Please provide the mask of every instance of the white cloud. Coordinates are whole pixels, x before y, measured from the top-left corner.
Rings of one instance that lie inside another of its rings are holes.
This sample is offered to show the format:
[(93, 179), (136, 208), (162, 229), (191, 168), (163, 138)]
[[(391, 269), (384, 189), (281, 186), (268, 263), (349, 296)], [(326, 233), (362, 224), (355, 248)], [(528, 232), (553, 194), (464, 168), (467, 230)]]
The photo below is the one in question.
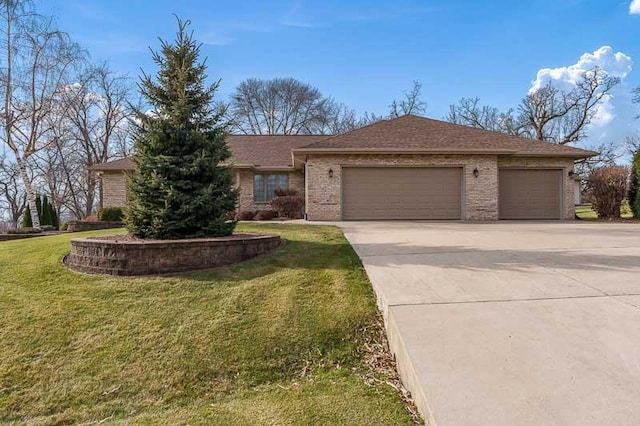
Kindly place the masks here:
[[(585, 72), (597, 67), (611, 76), (620, 78), (621, 83), (612, 90), (609, 96), (603, 99), (593, 120), (587, 131), (588, 145), (594, 146), (600, 143), (622, 141), (624, 137), (640, 131), (640, 121), (634, 119), (637, 112), (636, 106), (632, 101), (631, 91), (633, 87), (626, 79), (632, 69), (633, 62), (631, 57), (621, 52), (616, 52), (609, 46), (604, 46), (591, 53), (584, 53), (575, 64), (556, 68), (545, 68), (538, 71), (536, 79), (532, 83), (529, 91), (532, 92), (548, 84), (563, 90), (571, 90)], [(640, 0), (636, 0), (639, 4)]]
[(640, 0), (632, 0), (632, 1), (629, 7), (629, 13), (632, 14), (636, 14), (640, 15)]

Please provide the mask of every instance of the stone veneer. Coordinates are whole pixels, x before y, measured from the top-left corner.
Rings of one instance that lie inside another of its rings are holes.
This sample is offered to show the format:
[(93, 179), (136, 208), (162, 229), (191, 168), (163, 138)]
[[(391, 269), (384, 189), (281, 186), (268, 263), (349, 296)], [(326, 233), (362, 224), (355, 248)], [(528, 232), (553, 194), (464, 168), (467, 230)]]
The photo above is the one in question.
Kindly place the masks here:
[(254, 202), (253, 183), (253, 177), (255, 173), (268, 174), (282, 174), (287, 173), (289, 176), (289, 188), (297, 191), (303, 196), (305, 189), (304, 176), (301, 171), (282, 172), (276, 171), (266, 171), (254, 172), (253, 170), (241, 169), (236, 169), (235, 176), (236, 185), (240, 190), (238, 201), (238, 211), (250, 211), (271, 209), (269, 202), (261, 203)]
[[(309, 155), (306, 164), (306, 212), (308, 220), (316, 220), (337, 221), (341, 220), (341, 167), (346, 166), (455, 166), (463, 168), (464, 189), (463, 198), (463, 219), (473, 221), (489, 221), (498, 220), (498, 167), (506, 167), (563, 168), (565, 180), (568, 180), (568, 171), (573, 169), (573, 160), (559, 158), (499, 157), (495, 155), (425, 155), (405, 154), (401, 155), (379, 154), (351, 154), (349, 155)], [(573, 186), (565, 181), (565, 219), (574, 219)], [(480, 173), (478, 178), (473, 176), (473, 170), (477, 167)], [(333, 176), (329, 177), (329, 170), (333, 170)]]
[(284, 243), (278, 235), (264, 235), (246, 234), (227, 237), (177, 240), (146, 240), (110, 239), (83, 238), (71, 240), (71, 252), (64, 258), (64, 263), (71, 268), (78, 271), (93, 274), (107, 274), (121, 276), (150, 275), (172, 273), (217, 267), (241, 262), (272, 251), (280, 247)]

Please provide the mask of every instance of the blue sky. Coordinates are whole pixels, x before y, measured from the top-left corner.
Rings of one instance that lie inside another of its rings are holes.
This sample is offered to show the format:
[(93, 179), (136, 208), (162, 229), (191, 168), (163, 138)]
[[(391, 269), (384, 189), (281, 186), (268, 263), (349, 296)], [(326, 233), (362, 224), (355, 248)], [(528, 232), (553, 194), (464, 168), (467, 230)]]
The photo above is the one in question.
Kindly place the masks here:
[[(208, 58), (210, 76), (222, 79), (221, 96), (227, 96), (238, 82), (249, 77), (269, 78), (290, 76), (315, 85), (324, 93), (362, 112), (385, 113), (391, 100), (398, 97), (417, 79), (423, 83), (423, 98), (428, 104), (427, 116), (442, 118), (451, 104), (463, 96), (479, 96), (484, 102), (503, 108), (516, 105), (527, 92), (540, 69), (568, 67), (577, 63), (583, 54), (595, 52), (603, 46), (611, 46), (611, 50), (598, 57), (604, 64), (616, 60), (615, 53), (624, 53), (624, 88), (640, 86), (640, 71), (631, 70), (633, 59), (640, 58), (640, 14), (630, 14), (631, 0), (506, 0), (464, 1), (460, 0), (302, 1), (107, 0), (39, 0), (40, 11), (56, 14), (60, 27), (88, 49), (95, 60), (107, 60), (115, 70), (137, 78), (140, 68), (153, 72), (148, 47), (158, 47), (157, 37), (171, 38), (176, 27), (172, 12), (191, 21), (196, 38), (204, 43), (203, 52)], [(630, 105), (616, 105), (619, 112)]]

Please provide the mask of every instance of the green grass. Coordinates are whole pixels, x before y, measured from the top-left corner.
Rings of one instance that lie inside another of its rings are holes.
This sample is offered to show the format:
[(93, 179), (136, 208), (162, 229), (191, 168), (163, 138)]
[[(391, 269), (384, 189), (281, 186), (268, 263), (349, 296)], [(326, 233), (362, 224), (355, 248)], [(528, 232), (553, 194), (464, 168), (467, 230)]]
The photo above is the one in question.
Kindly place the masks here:
[(357, 257), (337, 227), (250, 224), (238, 226), (240, 232), (276, 232), (288, 240), (287, 245), (275, 254), (228, 268), (171, 277), (141, 278), (121, 278), (83, 275), (68, 270), (60, 264), (72, 237), (120, 233), (113, 230), (38, 238), (0, 243), (0, 423), (67, 424), (95, 422), (129, 424), (254, 424), (265, 425), (358, 424), (362, 425), (413, 424), (397, 394), (386, 384), (369, 385), (362, 377), (371, 373), (366, 366), (356, 338), (376, 320), (376, 310), (370, 286)]
[[(597, 215), (589, 203), (585, 205), (577, 206), (575, 208), (576, 214), (580, 219), (589, 220), (597, 220)], [(621, 207), (621, 218), (632, 218), (633, 215), (629, 206), (627, 202), (624, 202)]]

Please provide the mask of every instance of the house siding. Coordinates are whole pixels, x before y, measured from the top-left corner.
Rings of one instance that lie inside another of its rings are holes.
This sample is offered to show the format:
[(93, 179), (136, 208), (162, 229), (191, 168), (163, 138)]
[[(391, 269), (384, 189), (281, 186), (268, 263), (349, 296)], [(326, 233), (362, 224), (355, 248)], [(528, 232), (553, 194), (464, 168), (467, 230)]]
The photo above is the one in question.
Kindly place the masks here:
[(569, 176), (569, 172), (573, 170), (574, 164), (574, 160), (570, 158), (542, 158), (520, 157), (504, 157), (498, 159), (498, 167), (531, 168), (535, 169), (556, 168), (563, 170), (563, 197), (564, 215), (563, 219), (567, 220), (571, 220), (575, 219), (575, 183), (574, 178)]
[(127, 203), (127, 184), (128, 176), (126, 172), (120, 171), (109, 172), (105, 171), (102, 175), (102, 186), (103, 194), (102, 203), (103, 207), (124, 207)]
[[(463, 183), (462, 218), (466, 220), (498, 220), (498, 206), (497, 155), (477, 155), (473, 156), (455, 155), (315, 155), (308, 157), (306, 165), (306, 211), (308, 220), (315, 220), (337, 221), (342, 219), (342, 201), (341, 197), (342, 177), (342, 167), (355, 166), (408, 166), (421, 167), (444, 166), (455, 166), (463, 168)], [(477, 166), (479, 173), (478, 179), (473, 176), (473, 171)], [(333, 176), (329, 178), (329, 170), (333, 170)]]

